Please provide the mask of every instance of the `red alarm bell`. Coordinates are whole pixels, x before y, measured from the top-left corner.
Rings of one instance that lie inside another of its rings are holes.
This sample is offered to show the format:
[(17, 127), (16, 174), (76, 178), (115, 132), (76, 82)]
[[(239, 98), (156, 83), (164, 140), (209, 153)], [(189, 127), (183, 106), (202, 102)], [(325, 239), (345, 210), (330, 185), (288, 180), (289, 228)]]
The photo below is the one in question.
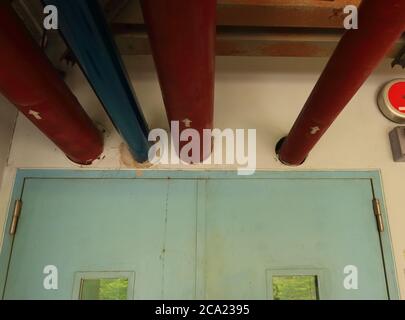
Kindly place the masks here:
[(390, 82), (385, 85), (381, 91), (378, 100), (378, 104), (381, 111), (388, 119), (396, 123), (405, 124), (405, 79), (398, 79)]

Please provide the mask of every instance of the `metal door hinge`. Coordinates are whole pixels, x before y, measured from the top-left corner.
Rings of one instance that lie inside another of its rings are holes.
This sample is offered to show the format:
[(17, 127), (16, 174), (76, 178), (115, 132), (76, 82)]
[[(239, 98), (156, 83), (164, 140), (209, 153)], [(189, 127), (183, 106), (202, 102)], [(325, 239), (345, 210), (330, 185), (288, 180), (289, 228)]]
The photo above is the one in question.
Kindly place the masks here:
[(373, 204), (374, 214), (376, 218), (377, 226), (377, 227), (380, 233), (384, 231), (384, 224), (381, 207), (380, 200), (378, 199), (373, 199)]
[(12, 217), (12, 219), (9, 232), (10, 235), (15, 235), (17, 228), (18, 223), (21, 212), (22, 205), (22, 201), (20, 200), (16, 200)]

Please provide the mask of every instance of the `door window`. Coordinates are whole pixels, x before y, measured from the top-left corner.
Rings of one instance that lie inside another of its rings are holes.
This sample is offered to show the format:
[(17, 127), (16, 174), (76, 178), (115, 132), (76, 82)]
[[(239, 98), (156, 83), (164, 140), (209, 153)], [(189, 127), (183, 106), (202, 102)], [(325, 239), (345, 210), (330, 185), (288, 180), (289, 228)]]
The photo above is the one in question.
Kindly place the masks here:
[(275, 300), (319, 300), (318, 285), (318, 280), (317, 276), (303, 275), (289, 275), (287, 276), (273, 276), (272, 280), (273, 298)]
[(133, 273), (128, 272), (81, 272), (76, 274), (74, 289), (74, 299), (83, 300), (128, 300), (133, 298)]

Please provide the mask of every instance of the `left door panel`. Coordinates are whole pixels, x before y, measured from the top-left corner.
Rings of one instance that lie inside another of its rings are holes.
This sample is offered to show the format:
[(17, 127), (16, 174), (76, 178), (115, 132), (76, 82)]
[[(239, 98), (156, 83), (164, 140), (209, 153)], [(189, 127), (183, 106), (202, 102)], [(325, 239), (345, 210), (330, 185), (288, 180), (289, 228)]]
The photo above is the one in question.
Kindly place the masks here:
[[(195, 220), (195, 212), (190, 213), (190, 204), (195, 202), (197, 184), (191, 181), (174, 182), (164, 179), (26, 179), (22, 198), (23, 206), (11, 257), (5, 292), (5, 299), (77, 299), (77, 289), (74, 284), (78, 274), (88, 273), (131, 274), (129, 288), (134, 291), (129, 293), (128, 298), (141, 299), (165, 299), (165, 268), (177, 268), (170, 263), (180, 263), (166, 259), (167, 251), (174, 242), (177, 247), (177, 254), (184, 257), (190, 257), (189, 244), (194, 241), (193, 230), (175, 239), (167, 239), (166, 235), (175, 233), (166, 229), (178, 226), (173, 221), (186, 219)], [(43, 270), (48, 266), (55, 266), (57, 270), (58, 290), (45, 289), (44, 282), (47, 275)], [(186, 284), (180, 285), (182, 280), (179, 273), (179, 298), (193, 298), (194, 286)], [(184, 272), (193, 274), (195, 266), (192, 260), (180, 266)]]

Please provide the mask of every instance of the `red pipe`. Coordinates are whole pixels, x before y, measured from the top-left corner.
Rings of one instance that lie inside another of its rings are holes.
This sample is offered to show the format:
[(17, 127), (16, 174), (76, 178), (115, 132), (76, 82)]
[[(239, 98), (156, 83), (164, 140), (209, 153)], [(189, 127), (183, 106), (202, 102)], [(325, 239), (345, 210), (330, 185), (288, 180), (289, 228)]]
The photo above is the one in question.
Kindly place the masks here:
[(75, 97), (31, 37), (7, 1), (0, 1), (0, 92), (12, 103), (47, 136), (66, 154), (68, 158), (77, 163), (86, 165), (92, 163), (101, 153), (103, 149), (103, 142), (102, 137)]
[[(180, 126), (180, 132), (188, 128), (196, 129), (199, 133), (202, 140), (203, 134), (203, 129), (212, 129), (213, 125), (214, 99), (215, 49), (216, 21), (216, 0), (141, 0), (143, 13), (147, 26), (153, 54), (158, 74), (169, 121), (178, 121)], [(202, 141), (200, 145), (200, 161), (208, 157), (211, 151), (210, 142), (206, 140), (205, 150)], [(185, 145), (186, 143), (180, 143), (180, 148)]]
[(279, 151), (279, 158), (281, 162), (290, 165), (299, 165), (304, 162), (308, 154), (366, 80), (378, 64), (400, 36), (405, 29), (405, 0), (363, 0), (359, 10), (359, 29), (347, 31), (341, 40), (294, 125)]

